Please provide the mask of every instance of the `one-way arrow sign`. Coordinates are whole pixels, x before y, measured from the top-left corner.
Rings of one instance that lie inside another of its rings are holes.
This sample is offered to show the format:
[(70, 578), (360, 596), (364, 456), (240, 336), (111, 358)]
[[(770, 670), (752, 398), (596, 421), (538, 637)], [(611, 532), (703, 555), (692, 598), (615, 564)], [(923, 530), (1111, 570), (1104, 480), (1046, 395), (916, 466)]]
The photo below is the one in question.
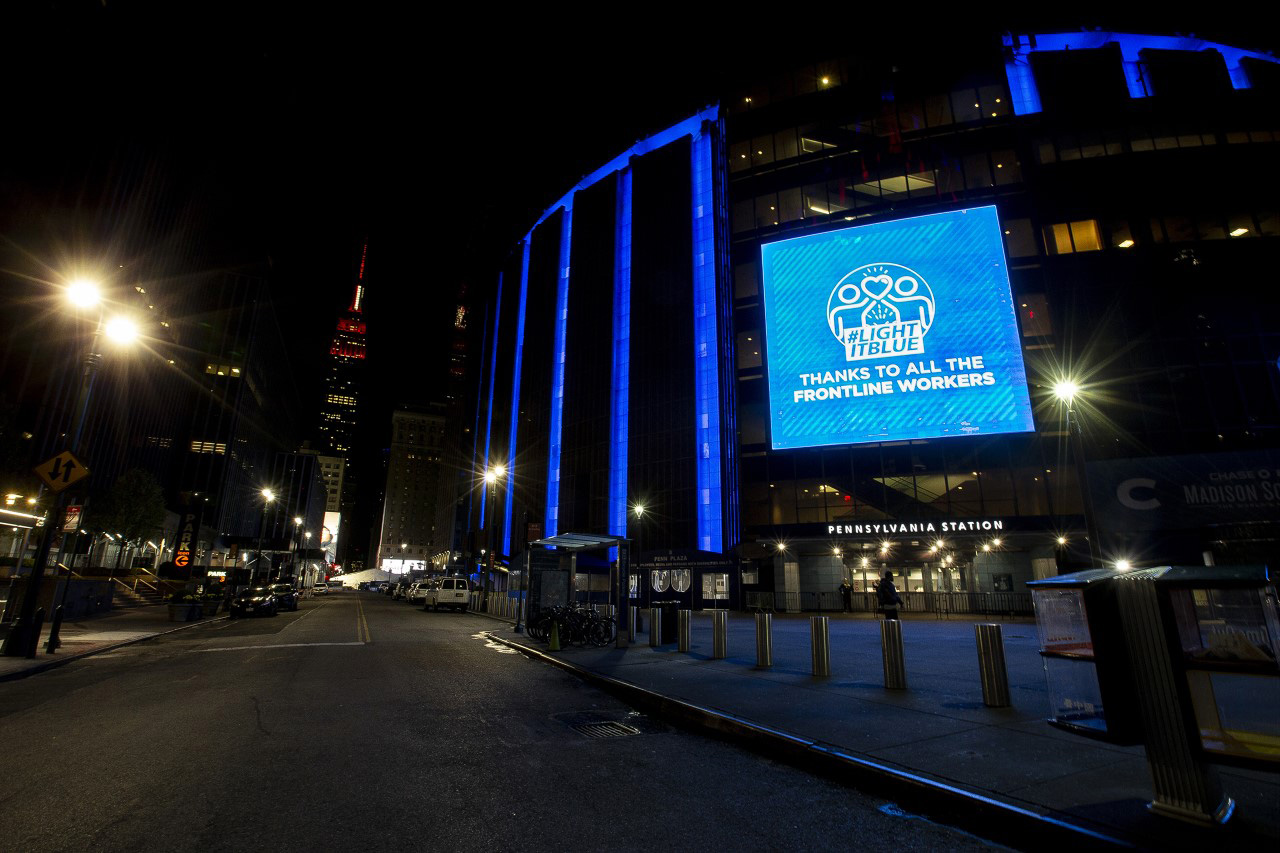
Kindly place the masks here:
[(90, 471), (67, 450), (58, 455), (38, 465), (34, 470), (52, 491), (59, 492), (87, 476)]

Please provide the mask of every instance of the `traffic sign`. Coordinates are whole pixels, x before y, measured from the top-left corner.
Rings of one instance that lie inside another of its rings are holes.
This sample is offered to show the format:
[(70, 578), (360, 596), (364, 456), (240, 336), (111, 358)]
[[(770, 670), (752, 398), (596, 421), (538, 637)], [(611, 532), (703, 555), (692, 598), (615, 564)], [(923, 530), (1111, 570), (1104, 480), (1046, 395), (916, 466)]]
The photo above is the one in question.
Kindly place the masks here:
[(67, 450), (39, 465), (33, 470), (54, 493), (59, 492), (89, 475), (89, 470)]

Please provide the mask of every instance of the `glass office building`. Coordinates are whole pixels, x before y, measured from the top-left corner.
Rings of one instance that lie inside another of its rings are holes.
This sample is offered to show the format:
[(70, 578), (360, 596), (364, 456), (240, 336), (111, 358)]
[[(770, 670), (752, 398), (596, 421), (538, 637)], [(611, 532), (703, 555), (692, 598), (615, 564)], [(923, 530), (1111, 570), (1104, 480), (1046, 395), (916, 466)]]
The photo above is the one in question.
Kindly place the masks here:
[[(518, 554), (527, 540), (569, 532), (631, 536), (641, 552), (720, 563), (738, 603), (759, 592), (821, 606), (845, 578), (864, 591), (886, 570), (909, 592), (1018, 592), (1025, 581), (1092, 564), (1266, 562), (1274, 553), (1280, 515), (1280, 335), (1268, 276), (1280, 254), (1278, 65), (1269, 55), (1191, 38), (1084, 32), (1008, 35), (915, 56), (909, 51), (812, 65), (725, 95), (720, 104), (646, 139), (584, 178), (533, 226), (500, 272), (486, 322), (474, 468), (507, 465), (493, 516), (504, 556)], [(489, 496), (477, 483), (473, 527), (487, 523)]]

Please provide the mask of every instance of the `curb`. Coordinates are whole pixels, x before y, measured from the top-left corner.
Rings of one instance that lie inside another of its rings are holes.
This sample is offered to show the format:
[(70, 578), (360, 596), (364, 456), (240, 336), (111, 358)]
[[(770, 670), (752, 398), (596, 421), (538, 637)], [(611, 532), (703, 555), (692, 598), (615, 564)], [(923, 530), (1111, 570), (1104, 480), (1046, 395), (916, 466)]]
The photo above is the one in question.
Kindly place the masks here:
[(228, 618), (225, 614), (206, 620), (200, 620), (174, 628), (91, 649), (62, 657), (41, 661), (32, 666), (10, 673), (0, 675), (0, 682), (14, 681), (33, 675), (97, 654), (113, 650), (205, 624)]
[(627, 682), (587, 670), (511, 639), (484, 632), (488, 638), (575, 675), (630, 704), (683, 727), (727, 739), (775, 759), (782, 760), (877, 796), (905, 800), (930, 816), (983, 837), (1025, 849), (1064, 848), (1068, 845), (1135, 849), (1138, 845), (1111, 835), (1021, 807), (846, 752), (836, 747), (763, 725), (735, 715), (669, 697)]

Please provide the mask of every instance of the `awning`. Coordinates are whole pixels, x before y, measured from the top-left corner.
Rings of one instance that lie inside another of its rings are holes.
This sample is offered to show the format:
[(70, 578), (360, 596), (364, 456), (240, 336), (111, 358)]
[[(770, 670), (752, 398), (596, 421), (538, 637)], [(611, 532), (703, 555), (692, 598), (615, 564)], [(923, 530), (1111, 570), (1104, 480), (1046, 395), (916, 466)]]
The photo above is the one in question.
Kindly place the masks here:
[(570, 550), (582, 550), (613, 547), (626, 542), (627, 538), (592, 534), (565, 533), (531, 542), (530, 545), (539, 545)]

